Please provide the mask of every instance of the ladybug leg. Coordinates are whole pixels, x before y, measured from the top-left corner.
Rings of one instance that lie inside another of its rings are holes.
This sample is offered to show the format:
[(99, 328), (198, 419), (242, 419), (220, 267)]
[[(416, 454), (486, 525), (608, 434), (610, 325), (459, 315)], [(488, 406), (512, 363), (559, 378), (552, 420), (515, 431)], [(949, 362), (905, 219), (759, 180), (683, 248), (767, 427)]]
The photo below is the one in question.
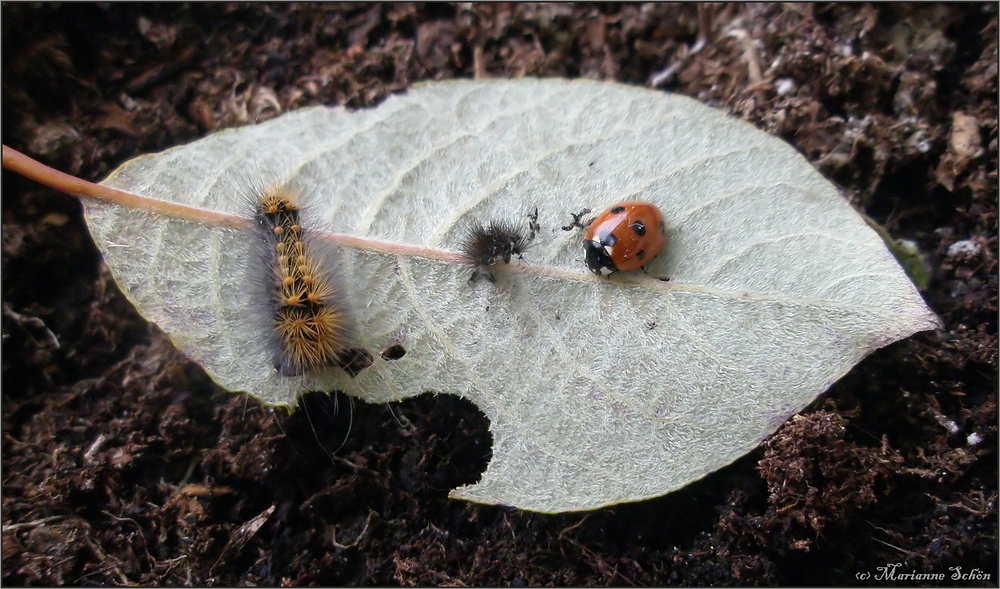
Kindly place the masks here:
[(573, 219), (569, 225), (561, 227), (563, 231), (570, 231), (575, 228), (586, 229), (596, 219), (591, 219), (585, 223), (581, 223), (581, 218), (592, 211), (588, 208), (585, 208), (576, 214), (570, 213)]

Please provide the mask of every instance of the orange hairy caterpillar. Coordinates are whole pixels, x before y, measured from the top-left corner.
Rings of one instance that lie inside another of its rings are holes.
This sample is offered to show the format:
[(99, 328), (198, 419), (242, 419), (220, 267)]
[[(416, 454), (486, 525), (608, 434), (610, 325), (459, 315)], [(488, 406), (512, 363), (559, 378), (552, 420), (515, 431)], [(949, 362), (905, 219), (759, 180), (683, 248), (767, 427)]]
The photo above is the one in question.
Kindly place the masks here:
[(260, 191), (254, 206), (254, 222), (259, 234), (260, 259), (256, 270), (263, 273), (255, 283), (264, 291), (259, 294), (267, 303), (267, 318), (265, 330), (273, 355), (274, 366), (282, 376), (295, 376), (340, 364), (342, 357), (348, 350), (346, 343), (347, 324), (333, 276), (334, 261), (327, 246), (309, 238), (300, 221), (301, 210), (296, 193), (286, 186), (273, 186)]

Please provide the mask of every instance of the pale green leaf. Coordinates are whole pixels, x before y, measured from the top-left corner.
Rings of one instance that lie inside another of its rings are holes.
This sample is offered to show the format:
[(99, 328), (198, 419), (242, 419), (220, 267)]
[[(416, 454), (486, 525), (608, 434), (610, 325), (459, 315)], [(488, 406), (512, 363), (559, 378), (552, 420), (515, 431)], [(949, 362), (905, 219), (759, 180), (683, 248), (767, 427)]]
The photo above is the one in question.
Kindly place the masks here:
[[(716, 470), (749, 451), (874, 349), (940, 324), (883, 243), (827, 181), (786, 143), (688, 98), (611, 83), (551, 80), (429, 82), (368, 111), (307, 108), (256, 126), (221, 132), (192, 144), (127, 162), (105, 182), (110, 186), (155, 198), (246, 216), (247, 204), (233, 188), (250, 179), (287, 177), (308, 195), (314, 226), (327, 230), (343, 252), (343, 284), (356, 326), (356, 345), (372, 350), (376, 363), (353, 378), (340, 370), (304, 379), (278, 376), (249, 314), (256, 307), (246, 276), (252, 233), (99, 204), (86, 205), (92, 231), (118, 283), (144, 316), (168, 332), (179, 347), (228, 389), (248, 392), (271, 404), (292, 405), (302, 390), (335, 388), (372, 402), (397, 400), (429, 391), (459, 395), (473, 401), (490, 418), (494, 456), (479, 484), (454, 490), (453, 497), (549, 512), (587, 509), (662, 495)], [(668, 221), (669, 241), (648, 272), (602, 279), (586, 271), (579, 231), (560, 230), (582, 208), (601, 209), (623, 198), (657, 203)], [(495, 283), (468, 281), (470, 273), (452, 254), (470, 222), (501, 217), (521, 219), (537, 206), (542, 230), (531, 250)], [(382, 360), (378, 352), (400, 342), (408, 353), (396, 361)]]

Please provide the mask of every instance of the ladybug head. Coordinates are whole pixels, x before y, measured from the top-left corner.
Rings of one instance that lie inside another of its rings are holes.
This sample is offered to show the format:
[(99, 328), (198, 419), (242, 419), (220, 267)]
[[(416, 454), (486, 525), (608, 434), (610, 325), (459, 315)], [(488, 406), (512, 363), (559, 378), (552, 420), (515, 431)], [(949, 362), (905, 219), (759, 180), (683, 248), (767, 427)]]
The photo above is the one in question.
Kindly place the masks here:
[(594, 273), (601, 276), (608, 276), (618, 270), (608, 251), (604, 244), (598, 241), (585, 241), (586, 262), (589, 269)]

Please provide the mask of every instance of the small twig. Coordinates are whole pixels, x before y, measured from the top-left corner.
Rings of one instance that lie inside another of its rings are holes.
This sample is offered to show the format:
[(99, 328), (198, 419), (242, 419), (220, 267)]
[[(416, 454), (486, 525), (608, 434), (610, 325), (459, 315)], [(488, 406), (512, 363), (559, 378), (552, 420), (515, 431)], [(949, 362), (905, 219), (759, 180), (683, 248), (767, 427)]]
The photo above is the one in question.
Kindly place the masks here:
[(2, 308), (2, 313), (22, 327), (31, 327), (40, 330), (44, 336), (46, 349), (54, 351), (60, 348), (58, 340), (54, 334), (41, 319), (37, 317), (20, 314), (12, 310), (7, 303), (3, 303)]
[(879, 539), (873, 536), (872, 539), (873, 540), (891, 548), (898, 550), (899, 552), (908, 556), (920, 556), (916, 553), (899, 547), (892, 544)]
[(276, 509), (276, 505), (272, 504), (269, 508), (245, 523), (236, 530), (231, 538), (221, 552), (219, 557), (209, 570), (209, 575), (214, 574), (214, 571), (223, 559), (231, 553), (237, 556), (246, 544), (259, 530)]
[(2, 149), (2, 159), (3, 167), (46, 186), (74, 196), (87, 198), (167, 216), (238, 229), (244, 229), (251, 226), (250, 220), (242, 217), (140, 196), (84, 180), (51, 168), (3, 144)]
[(750, 35), (746, 30), (741, 28), (730, 31), (729, 36), (734, 38), (741, 42), (743, 50), (743, 59), (747, 63), (748, 69), (749, 86), (754, 89), (759, 89), (764, 82), (758, 54), (754, 41)]
[(367, 531), (373, 515), (375, 513), (370, 511), (365, 521), (362, 529), (353, 541), (347, 544), (341, 544), (336, 541), (336, 527), (333, 528), (331, 541), (333, 546), (340, 549), (346, 549), (351, 548), (357, 545)]
[(68, 518), (68, 515), (56, 515), (38, 519), (33, 521), (14, 524), (10, 524), (2, 526), (2, 533), (8, 533), (24, 529), (32, 528)]
[(695, 43), (686, 49), (682, 47), (675, 59), (669, 66), (650, 77), (649, 85), (654, 88), (670, 81), (679, 70), (686, 65), (689, 59), (705, 48), (711, 39), (711, 30), (714, 13), (714, 5), (708, 4), (698, 4), (698, 30)]
[(561, 540), (565, 537), (567, 533), (577, 528), (590, 518), (590, 514), (585, 514), (580, 520), (575, 523), (560, 530), (556, 538)]
[(370, 468), (363, 466), (357, 464), (344, 457), (335, 455), (333, 458), (335, 462), (346, 466), (357, 472), (373, 475), (377, 475), (378, 473)]
[(684, 59), (678, 59), (666, 68), (654, 74), (650, 79), (649, 83), (651, 87), (655, 88), (669, 81), (686, 63)]
[(489, 77), (486, 71), (483, 58), (483, 50), (482, 46), (477, 44), (473, 49), (473, 62), (474, 80), (482, 80)]
[(708, 43), (711, 39), (711, 29), (716, 5), (704, 3), (699, 3), (697, 7), (698, 22), (699, 26), (695, 44), (690, 48), (690, 54), (693, 55), (701, 51)]
[[(134, 585), (120, 568), (121, 563), (119, 559), (105, 552), (100, 545), (87, 535), (82, 538), (84, 544), (89, 548), (98, 561), (103, 564), (90, 574), (103, 573), (111, 572), (116, 575), (123, 586), (130, 586)], [(89, 574), (79, 578), (86, 578)]]
[(83, 458), (84, 464), (90, 464), (94, 456), (100, 449), (107, 440), (107, 437), (102, 433), (97, 436), (97, 437), (88, 447), (84, 453)]

